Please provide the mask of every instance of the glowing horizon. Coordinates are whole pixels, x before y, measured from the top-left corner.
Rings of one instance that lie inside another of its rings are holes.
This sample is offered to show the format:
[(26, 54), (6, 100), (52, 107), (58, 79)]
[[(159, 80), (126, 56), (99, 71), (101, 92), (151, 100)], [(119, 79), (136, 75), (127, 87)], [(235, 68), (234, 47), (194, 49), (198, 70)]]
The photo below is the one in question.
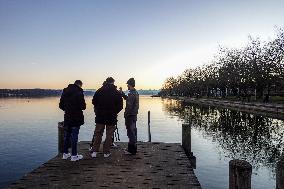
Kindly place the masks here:
[(160, 89), (164, 81), (167, 77), (178, 75), (188, 68), (193, 68), (209, 62), (217, 51), (219, 45), (224, 46), (237, 47), (245, 44), (249, 35), (265, 39), (272, 38), (275, 33), (275, 26), (283, 27), (284, 7), (284, 2), (279, 0), (265, 1), (256, 0), (246, 1), (204, 1), (182, 0), (178, 1), (162, 0), (153, 1), (149, 0), (141, 1), (122, 0), (98, 1), (87, 1), (82, 2), (74, 1), (17, 1), (1, 0), (0, 5), (0, 62), (1, 66), (0, 73), (0, 88), (28, 88), (61, 89), (78, 79), (82, 80), (84, 84), (83, 89), (97, 89), (108, 76), (114, 77), (118, 86), (126, 89), (126, 82), (131, 76), (136, 79), (137, 89)]

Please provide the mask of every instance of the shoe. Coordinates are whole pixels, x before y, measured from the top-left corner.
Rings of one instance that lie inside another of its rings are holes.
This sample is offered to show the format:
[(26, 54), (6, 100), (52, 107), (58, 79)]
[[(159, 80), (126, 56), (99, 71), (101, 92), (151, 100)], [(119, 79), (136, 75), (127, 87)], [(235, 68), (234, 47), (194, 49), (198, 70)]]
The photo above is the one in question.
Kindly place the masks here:
[(83, 155), (74, 155), (76, 156), (71, 156), (71, 161), (78, 161), (82, 159), (83, 159)]
[(67, 159), (71, 157), (71, 154), (69, 153), (65, 154), (67, 153), (63, 153), (63, 155), (62, 159), (66, 160)]
[(90, 147), (89, 149), (90, 153), (93, 149), (93, 147)]
[(104, 154), (104, 158), (106, 158), (110, 157), (111, 153), (106, 153), (108, 154)]
[(92, 154), (91, 152), (91, 157), (94, 158), (98, 157), (97, 156), (97, 152), (93, 152)]
[(112, 143), (111, 146), (111, 148), (119, 148), (117, 147), (119, 146), (114, 143)]
[(124, 154), (127, 155), (132, 155), (132, 153), (131, 153), (126, 149), (124, 149)]

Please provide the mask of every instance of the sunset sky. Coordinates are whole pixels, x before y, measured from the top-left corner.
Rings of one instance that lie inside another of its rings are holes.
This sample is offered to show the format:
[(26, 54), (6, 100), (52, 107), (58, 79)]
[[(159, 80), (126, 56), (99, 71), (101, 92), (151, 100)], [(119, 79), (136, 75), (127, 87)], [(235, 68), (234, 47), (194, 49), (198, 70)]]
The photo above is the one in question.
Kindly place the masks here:
[(163, 82), (167, 77), (179, 74), (188, 68), (204, 64), (211, 60), (217, 51), (219, 45), (237, 47), (245, 44), (249, 35), (259, 37), (264, 40), (275, 37), (275, 26), (284, 27), (284, 0), (242, 0), (238, 1), (222, 0), (209, 0), (205, 1), (191, 0), (87, 0), (80, 1), (65, 0), (0, 0), (0, 88), (45, 88), (60, 89), (77, 79), (82, 79), (85, 89), (98, 88), (107, 76), (113, 76), (116, 80), (116, 85), (126, 88), (125, 83), (129, 77), (135, 77), (138, 89), (160, 89)]

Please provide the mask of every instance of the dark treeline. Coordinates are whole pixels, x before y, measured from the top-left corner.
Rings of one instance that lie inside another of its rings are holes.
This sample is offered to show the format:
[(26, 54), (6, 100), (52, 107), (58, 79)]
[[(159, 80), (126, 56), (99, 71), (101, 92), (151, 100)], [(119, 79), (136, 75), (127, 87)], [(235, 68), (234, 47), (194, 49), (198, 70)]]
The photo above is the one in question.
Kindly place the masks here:
[[(13, 97), (21, 97), (25, 98), (30, 97), (44, 97), (59, 96), (62, 94), (62, 90), (44, 89), (0, 89), (0, 98)], [(94, 94), (94, 90), (88, 90), (84, 91), (84, 94), (88, 96), (90, 95), (90, 96)]]
[(232, 96), (240, 98), (254, 96), (258, 99), (267, 98), (270, 96), (284, 96), (284, 29), (281, 28), (276, 30), (276, 37), (268, 42), (263, 42), (258, 39), (249, 38), (248, 44), (242, 48), (221, 48), (212, 62), (203, 66), (192, 69), (185, 70), (181, 75), (176, 78), (173, 77), (167, 78), (160, 93), (161, 96), (167, 96), (171, 95), (180, 96), (187, 96), (198, 97), (202, 96), (213, 97), (223, 97)]
[(39, 89), (0, 89), (0, 97), (35, 97), (52, 96), (57, 96), (61, 95), (62, 91), (63, 90), (57, 90)]

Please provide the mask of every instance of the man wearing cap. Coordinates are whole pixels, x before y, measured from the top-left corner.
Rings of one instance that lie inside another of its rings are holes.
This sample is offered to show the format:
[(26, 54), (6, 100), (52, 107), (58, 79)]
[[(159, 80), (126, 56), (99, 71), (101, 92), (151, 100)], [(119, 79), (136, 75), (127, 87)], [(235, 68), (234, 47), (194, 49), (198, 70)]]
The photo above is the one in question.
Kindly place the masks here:
[(94, 134), (95, 136), (93, 144), (91, 156), (94, 158), (97, 157), (102, 139), (105, 127), (106, 127), (106, 138), (104, 143), (103, 148), (104, 157), (106, 158), (110, 156), (110, 149), (112, 142), (112, 137), (115, 130), (115, 126), (117, 123), (117, 115), (123, 108), (123, 101), (121, 95), (114, 84), (115, 80), (111, 77), (106, 79), (106, 83), (99, 89), (95, 93), (93, 97), (92, 102), (94, 106), (94, 110), (96, 115), (95, 122), (96, 122), (96, 126)]
[(125, 119), (125, 123), (127, 131), (127, 135), (129, 139), (128, 147), (129, 148), (125, 150), (125, 154), (134, 155), (137, 153), (137, 130), (136, 125), (137, 117), (139, 106), (139, 95), (135, 88), (135, 82), (134, 78), (130, 78), (126, 83), (129, 91), (128, 95), (126, 95), (123, 93), (121, 88), (120, 87), (120, 91), (123, 97), (126, 101), (126, 105), (124, 115)]

